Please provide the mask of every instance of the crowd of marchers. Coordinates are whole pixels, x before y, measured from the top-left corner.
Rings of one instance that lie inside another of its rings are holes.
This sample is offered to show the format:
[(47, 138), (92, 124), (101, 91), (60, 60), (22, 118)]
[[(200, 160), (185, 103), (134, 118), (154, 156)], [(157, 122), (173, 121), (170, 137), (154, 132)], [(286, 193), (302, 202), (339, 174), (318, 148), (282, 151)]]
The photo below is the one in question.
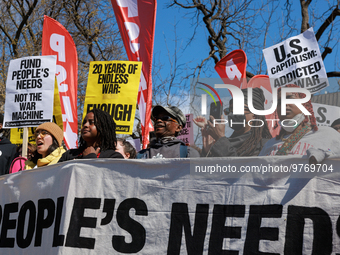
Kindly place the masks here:
[[(195, 117), (194, 122), (200, 129), (202, 136), (202, 148), (192, 145), (187, 145), (177, 137), (182, 129), (186, 124), (186, 117), (180, 109), (174, 106), (164, 106), (158, 105), (153, 108), (151, 117), (153, 122), (155, 136), (151, 138), (147, 149), (137, 151), (129, 141), (116, 137), (116, 124), (108, 113), (98, 109), (94, 109), (87, 113), (82, 123), (78, 148), (66, 150), (63, 145), (63, 132), (57, 124), (50, 122), (43, 123), (35, 129), (35, 145), (28, 144), (27, 159), (21, 156), (22, 148), (12, 144), (6, 137), (0, 137), (0, 175), (6, 174), (22, 170), (26, 170), (76, 159), (112, 158), (129, 159), (220, 157), (242, 157), (288, 155), (294, 155), (308, 159), (310, 164), (320, 163), (328, 157), (340, 157), (340, 118), (334, 121), (330, 127), (317, 127), (312, 105), (310, 100), (302, 105), (309, 111), (310, 115), (305, 115), (296, 104), (287, 104), (285, 116), (281, 111), (281, 98), (279, 93), (277, 108), (277, 112), (280, 128), (279, 134), (274, 137), (270, 133), (265, 116), (258, 116), (250, 111), (248, 107), (248, 91), (243, 88), (244, 100), (244, 114), (240, 115), (233, 114), (233, 99), (229, 103), (229, 107), (225, 109), (221, 119), (227, 118), (229, 124), (233, 131), (232, 136), (226, 137), (225, 124), (215, 125), (214, 117), (210, 115), (208, 120), (201, 116)], [(264, 110), (265, 100), (263, 92), (260, 88), (254, 88), (252, 93), (253, 107), (258, 110)], [(290, 92), (285, 96), (290, 99), (298, 99), (305, 98), (306, 94), (298, 92)], [(2, 130), (3, 116), (0, 116), (0, 128)], [(284, 119), (286, 121), (286, 125), (281, 124)], [(287, 85), (292, 88), (297, 85)], [(292, 123), (287, 125), (287, 120)]]

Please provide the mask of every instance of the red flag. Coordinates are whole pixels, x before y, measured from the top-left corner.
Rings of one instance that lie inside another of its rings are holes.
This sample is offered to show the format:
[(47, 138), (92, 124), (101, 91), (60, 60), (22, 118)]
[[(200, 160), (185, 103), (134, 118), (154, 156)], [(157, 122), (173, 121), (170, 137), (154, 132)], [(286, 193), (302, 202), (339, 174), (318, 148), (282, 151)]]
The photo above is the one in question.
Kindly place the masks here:
[[(255, 75), (250, 79), (247, 87), (257, 88), (255, 87), (261, 88), (264, 94), (265, 98), (265, 104), (264, 109), (269, 109), (272, 105), (273, 101), (272, 100), (272, 88), (270, 82), (269, 76), (267, 75)], [(273, 113), (265, 116), (268, 121), (268, 126), (269, 130), (272, 135), (272, 137), (274, 137), (279, 134), (280, 129), (278, 123), (278, 121), (274, 121), (275, 118), (276, 120), (278, 116), (276, 112), (276, 111)]]
[(247, 59), (246, 55), (244, 51), (240, 49), (231, 52), (224, 57), (215, 65), (215, 69), (225, 84), (229, 84), (234, 85), (242, 89), (246, 87), (246, 71)]
[(42, 55), (57, 55), (57, 63), (56, 74), (62, 111), (64, 136), (64, 141), (67, 148), (76, 148), (78, 144), (78, 138), (77, 131), (78, 127), (77, 114), (77, 83), (78, 61), (76, 48), (72, 38), (66, 29), (57, 21), (45, 15), (44, 18), (42, 42)]
[(130, 61), (142, 61), (142, 71), (139, 90), (137, 99), (142, 127), (143, 144), (143, 148), (145, 148), (149, 142), (149, 133), (151, 125), (152, 90), (152, 81), (151, 77), (154, 34), (156, 11), (156, 0), (136, 0), (132, 1), (124, 0), (111, 0), (112, 4), (119, 28), (127, 54)]

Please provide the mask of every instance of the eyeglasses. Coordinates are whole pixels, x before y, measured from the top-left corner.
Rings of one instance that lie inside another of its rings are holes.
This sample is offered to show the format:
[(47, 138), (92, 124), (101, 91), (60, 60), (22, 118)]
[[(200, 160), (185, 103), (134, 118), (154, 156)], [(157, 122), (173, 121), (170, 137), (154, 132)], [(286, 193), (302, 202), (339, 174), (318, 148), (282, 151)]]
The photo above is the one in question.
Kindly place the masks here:
[(35, 135), (35, 139), (36, 138), (40, 135), (41, 138), (43, 138), (47, 135), (51, 135), (50, 134), (48, 131), (44, 130), (40, 130), (36, 131), (34, 135)]
[(152, 119), (154, 122), (158, 120), (159, 119), (163, 121), (170, 121), (178, 123), (177, 120), (176, 120), (169, 116), (152, 116)]

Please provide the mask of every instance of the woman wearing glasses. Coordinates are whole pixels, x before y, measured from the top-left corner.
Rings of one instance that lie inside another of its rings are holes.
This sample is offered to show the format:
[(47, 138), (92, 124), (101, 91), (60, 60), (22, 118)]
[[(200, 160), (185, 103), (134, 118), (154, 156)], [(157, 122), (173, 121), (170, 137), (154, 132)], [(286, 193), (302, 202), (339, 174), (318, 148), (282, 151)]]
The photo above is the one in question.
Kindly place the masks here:
[(56, 124), (51, 122), (47, 122), (38, 126), (35, 132), (36, 149), (33, 153), (32, 159), (25, 162), (25, 169), (31, 169), (48, 165), (51, 165), (57, 163), (62, 155), (65, 151), (62, 145), (63, 136), (63, 132), (60, 127)]

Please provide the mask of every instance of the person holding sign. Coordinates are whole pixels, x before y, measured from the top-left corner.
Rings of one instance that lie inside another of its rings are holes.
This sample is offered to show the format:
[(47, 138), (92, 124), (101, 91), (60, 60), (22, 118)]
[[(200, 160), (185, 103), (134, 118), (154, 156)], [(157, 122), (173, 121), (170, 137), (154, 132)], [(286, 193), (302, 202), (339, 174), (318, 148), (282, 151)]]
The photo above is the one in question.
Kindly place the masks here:
[[(311, 115), (304, 115), (300, 109), (294, 104), (286, 104), (286, 115), (282, 115), (281, 110), (281, 95), (279, 87), (278, 96), (277, 112), (280, 120), (281, 129), (279, 135), (267, 142), (258, 156), (272, 155), (298, 155), (304, 158), (308, 158), (310, 164), (321, 163), (326, 157), (333, 156), (340, 157), (340, 135), (337, 131), (330, 127), (323, 126), (317, 127), (311, 100), (302, 104)], [(286, 94), (286, 99), (297, 99), (305, 98), (305, 93), (293, 93), (291, 92)], [(294, 84), (290, 84), (285, 87), (299, 87)]]
[(75, 159), (103, 158), (123, 158), (122, 154), (115, 151), (117, 142), (115, 128), (116, 130), (116, 125), (112, 117), (108, 113), (96, 108), (88, 112), (83, 121), (81, 131), (81, 136), (79, 142), (79, 148), (75, 149), (71, 149), (64, 153), (60, 159), (59, 162)]
[(37, 127), (35, 133), (36, 149), (33, 153), (32, 159), (25, 162), (25, 168), (26, 170), (44, 166), (49, 165), (56, 164), (59, 160), (62, 155), (65, 151), (62, 145), (63, 136), (63, 132), (60, 127), (56, 124), (52, 122), (45, 122)]

